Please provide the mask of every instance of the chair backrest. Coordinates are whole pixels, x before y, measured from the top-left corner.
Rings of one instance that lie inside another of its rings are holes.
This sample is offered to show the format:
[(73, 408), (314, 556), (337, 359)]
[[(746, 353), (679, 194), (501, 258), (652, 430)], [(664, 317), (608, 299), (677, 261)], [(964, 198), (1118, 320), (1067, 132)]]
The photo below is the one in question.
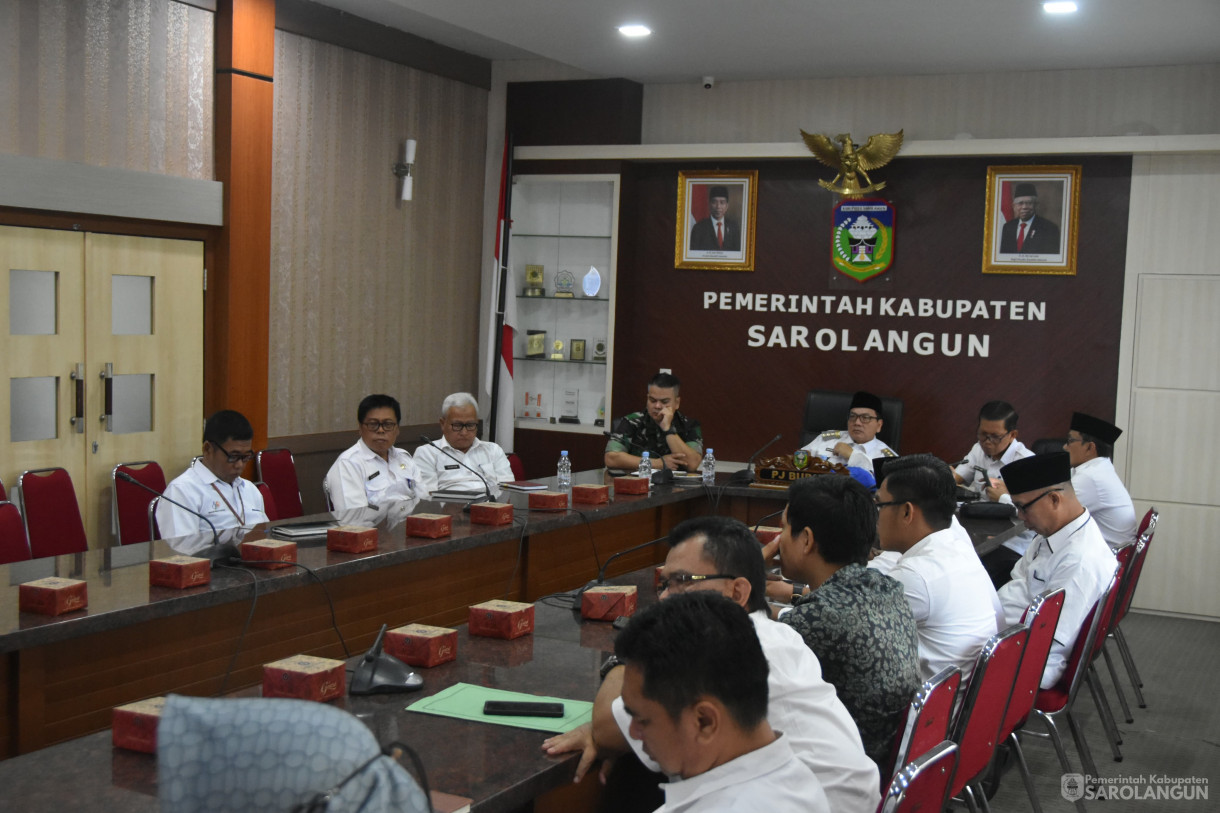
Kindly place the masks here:
[(27, 560), (31, 558), (31, 554), (22, 518), (17, 506), (6, 500), (0, 502), (0, 564), (8, 564), (14, 562)]
[(1068, 439), (1065, 437), (1057, 438), (1041, 438), (1034, 441), (1030, 447), (1031, 451), (1036, 455), (1048, 454), (1063, 451), (1063, 448)]
[(2, 479), (0, 479), (0, 501), (7, 501), (8, 499), (4, 484)]
[(904, 724), (897, 733), (891, 756), (890, 770), (881, 777), (883, 789), (888, 785), (894, 773), (948, 738), (956, 694), (961, 682), (961, 671), (955, 667), (946, 667), (923, 684), (915, 694), (906, 712)]
[(525, 480), (525, 471), (523, 463), (520, 457), (514, 453), (508, 453), (507, 457), (514, 479), (519, 480)]
[[(810, 390), (807, 395), (803, 422), (798, 446), (804, 446), (813, 440), (819, 433), (836, 428), (846, 429), (847, 418), (853, 393), (823, 390)], [(898, 452), (901, 435), (903, 408), (903, 400), (881, 395), (883, 425), (877, 436), (888, 445)]]
[(166, 487), (165, 475), (158, 463), (151, 461), (119, 463), (112, 471), (112, 509), (118, 525), (119, 544), (123, 545), (149, 541), (153, 538), (147, 521), (148, 505), (157, 495), (122, 479), (117, 475), (125, 473), (157, 492), (163, 492)]
[(273, 492), (265, 482), (259, 481), (254, 484), (262, 496), (264, 504), (264, 511), (269, 521), (275, 521), (281, 518), (278, 513), (277, 506)]
[(334, 504), (331, 495), (328, 480), (324, 477), (322, 481), (322, 487), (324, 494), (325, 501), (328, 511), (334, 511)]
[(1098, 631), (1107, 606), (1112, 607), (1112, 602), (1118, 583), (1118, 566), (1107, 590), (1100, 596), (1084, 619), (1079, 630), (1065, 670), (1054, 689), (1039, 693), (1035, 701), (1035, 707), (1044, 712), (1052, 713), (1071, 706), (1087, 672), (1087, 668), (1092, 662), (1097, 646)]
[(952, 739), (959, 745), (959, 758), (950, 787), (950, 796), (956, 796), (967, 783), (973, 780), (986, 769), (992, 758), (999, 739), (999, 733), (1014, 686), (1029, 634), (1029, 628), (1023, 625), (1014, 625), (992, 637), (985, 643), (976, 661), (964, 702), (955, 724)]
[(1159, 515), (1155, 508), (1150, 508), (1142, 520), (1132, 556), (1132, 560), (1128, 567), (1116, 604), (1114, 619), (1111, 625), (1111, 630), (1123, 620), (1130, 608), (1143, 566), (1157, 526)]
[(89, 547), (70, 475), (62, 467), (24, 471), (18, 479), (26, 531), (33, 558), (84, 552)]
[(1159, 518), (1159, 514), (1153, 505), (1146, 513), (1142, 519), (1137, 532), (1137, 539), (1142, 538), (1146, 535), (1150, 542), (1155, 531)]
[(1045, 591), (1037, 596), (1024, 613), (1022, 621), (1030, 630), (1028, 639), (999, 736), (999, 741), (1003, 742), (1011, 733), (1021, 726), (1032, 711), (1054, 640), (1054, 636), (1062, 610), (1065, 597), (1064, 588)]
[(256, 471), (257, 479), (267, 484), (272, 494), (281, 519), (303, 516), (302, 502), (294, 460), (289, 449), (278, 448), (259, 451), (256, 455)]
[(151, 540), (161, 539), (156, 518), (156, 510), (161, 499), (159, 496), (153, 498), (149, 503), (147, 507), (147, 523), (149, 536)]
[(947, 741), (939, 744), (906, 766), (893, 777), (880, 808), (881, 813), (940, 813), (947, 797), (949, 784), (958, 756), (958, 747), (955, 743)]

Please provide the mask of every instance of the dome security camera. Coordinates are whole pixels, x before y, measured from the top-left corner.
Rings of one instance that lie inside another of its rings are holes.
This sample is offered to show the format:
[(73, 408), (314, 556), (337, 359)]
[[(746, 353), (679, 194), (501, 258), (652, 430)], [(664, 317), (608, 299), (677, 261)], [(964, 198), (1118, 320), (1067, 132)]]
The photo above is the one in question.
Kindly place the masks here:
[(715, 81), (714, 77), (710, 76), (704, 76), (702, 79), (702, 85), (703, 89), (708, 90), (712, 89), (714, 87)]

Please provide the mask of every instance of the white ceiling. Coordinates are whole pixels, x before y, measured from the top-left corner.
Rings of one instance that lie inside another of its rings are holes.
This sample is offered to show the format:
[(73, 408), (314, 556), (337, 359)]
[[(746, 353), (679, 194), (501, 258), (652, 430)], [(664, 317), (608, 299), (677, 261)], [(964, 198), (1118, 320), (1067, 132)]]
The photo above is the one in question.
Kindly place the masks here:
[[(323, 4), (474, 54), (495, 60), (542, 57), (582, 69), (598, 77), (622, 77), (645, 83), (685, 82), (711, 74), (719, 81), (873, 75), (930, 74), (1188, 64), (1220, 61), (1220, 0), (1077, 0), (1081, 11), (1069, 16), (1046, 16), (1037, 0), (745, 0), (529, 0), (318, 0)], [(627, 22), (642, 22), (654, 30), (650, 38), (628, 42), (615, 29)]]

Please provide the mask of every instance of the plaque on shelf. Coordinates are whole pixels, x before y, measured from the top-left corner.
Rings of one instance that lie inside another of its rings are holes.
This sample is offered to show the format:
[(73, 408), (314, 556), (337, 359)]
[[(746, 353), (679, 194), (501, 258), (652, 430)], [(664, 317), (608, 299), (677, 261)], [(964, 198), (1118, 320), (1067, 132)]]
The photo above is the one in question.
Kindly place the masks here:
[(563, 352), (564, 344), (562, 340), (556, 339), (552, 346), (553, 351), (550, 358), (553, 360), (564, 360), (564, 356)]
[(569, 270), (561, 270), (555, 276), (555, 292), (554, 296), (557, 298), (574, 298), (575, 276)]
[(605, 362), (607, 359), (607, 343), (606, 339), (596, 339), (594, 343), (593, 356), (593, 361), (598, 362)]
[(569, 359), (572, 361), (585, 361), (586, 357), (586, 340), (582, 339), (572, 339), (570, 345), (570, 350)]
[(559, 420), (560, 423), (574, 424), (579, 424), (578, 414), (579, 390), (575, 389), (565, 389), (563, 392), (563, 401), (561, 413)]
[(538, 419), (543, 418), (541, 406), (542, 392), (532, 393), (527, 391), (525, 394), (525, 401), (523, 410), (520, 417)]
[(526, 344), (526, 358), (545, 358), (546, 335), (546, 331), (542, 330), (528, 330)]
[(586, 297), (596, 297), (601, 287), (601, 278), (599, 273), (595, 267), (590, 266), (589, 270), (582, 280), (582, 289)]
[(597, 412), (597, 417), (593, 423), (597, 426), (604, 426), (605, 422), (605, 397), (603, 396), (600, 401)]
[(525, 265), (526, 287), (523, 294), (528, 297), (540, 297), (545, 296), (544, 275), (544, 265), (529, 264)]

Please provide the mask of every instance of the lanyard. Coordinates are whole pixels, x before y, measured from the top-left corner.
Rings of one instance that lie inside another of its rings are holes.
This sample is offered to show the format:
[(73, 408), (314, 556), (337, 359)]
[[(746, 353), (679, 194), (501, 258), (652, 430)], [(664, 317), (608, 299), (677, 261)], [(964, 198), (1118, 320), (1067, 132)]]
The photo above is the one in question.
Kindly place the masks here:
[(245, 515), (244, 500), (239, 487), (235, 487), (236, 492), (241, 506), (241, 511), (240, 516), (217, 487), (215, 481), (210, 485), (228, 509), (238, 521), (240, 525), (245, 526)]

